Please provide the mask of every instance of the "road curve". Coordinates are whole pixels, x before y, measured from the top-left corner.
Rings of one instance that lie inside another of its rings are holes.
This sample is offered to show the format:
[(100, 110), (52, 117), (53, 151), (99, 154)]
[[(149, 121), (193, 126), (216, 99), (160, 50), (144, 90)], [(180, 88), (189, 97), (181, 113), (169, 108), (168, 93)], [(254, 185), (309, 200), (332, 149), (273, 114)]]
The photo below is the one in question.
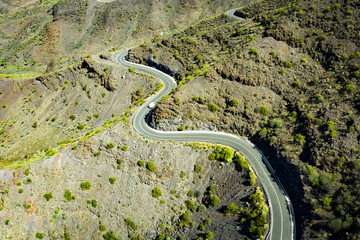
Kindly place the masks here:
[(285, 191), (264, 155), (257, 150), (256, 146), (247, 140), (238, 137), (234, 135), (220, 132), (200, 131), (183, 131), (179, 132), (169, 131), (159, 131), (149, 127), (145, 120), (146, 116), (150, 113), (151, 109), (148, 106), (150, 102), (157, 103), (176, 86), (175, 80), (170, 76), (156, 69), (146, 66), (126, 61), (125, 57), (128, 55), (128, 50), (118, 52), (114, 60), (125, 67), (132, 67), (137, 70), (150, 74), (158, 78), (163, 82), (164, 86), (159, 92), (140, 107), (133, 118), (132, 123), (135, 130), (145, 137), (165, 141), (181, 141), (204, 142), (210, 142), (230, 146), (243, 155), (249, 161), (255, 172), (258, 179), (264, 188), (270, 208), (270, 224), (268, 233), (265, 239), (274, 240), (288, 240), (295, 239), (293, 219), (291, 203)]

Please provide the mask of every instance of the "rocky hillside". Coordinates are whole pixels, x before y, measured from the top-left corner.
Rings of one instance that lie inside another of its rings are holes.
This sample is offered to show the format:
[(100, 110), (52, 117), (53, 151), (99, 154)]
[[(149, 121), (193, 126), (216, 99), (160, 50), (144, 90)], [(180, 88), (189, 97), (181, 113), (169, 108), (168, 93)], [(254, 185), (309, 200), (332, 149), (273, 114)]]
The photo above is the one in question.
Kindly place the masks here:
[(360, 217), (357, 204), (360, 199), (358, 188), (360, 162), (359, 157), (359, 97), (360, 43), (359, 27), (356, 23), (360, 13), (360, 3), (356, 1), (260, 1), (238, 10), (236, 14), (247, 19), (236, 21), (224, 15), (205, 20), (169, 38), (157, 38), (141, 45), (131, 52), (130, 56), (133, 61), (151, 65), (171, 73), (178, 81), (180, 86), (156, 108), (153, 118), (154, 126), (161, 129), (183, 129), (210, 128), (246, 136), (256, 143), (271, 157), (271, 161), (290, 194), (295, 206), (298, 239), (355, 239), (359, 237)]
[[(2, 239), (114, 239), (118, 237), (122, 239), (163, 239), (167, 236), (172, 238), (195, 239), (206, 235), (224, 239), (246, 239), (244, 235), (247, 225), (239, 225), (236, 213), (240, 209), (250, 209), (251, 203), (249, 196), (254, 193), (256, 185), (250, 186), (247, 171), (241, 171), (235, 163), (229, 163), (210, 161), (207, 156), (212, 152), (211, 146), (191, 144), (187, 146), (174, 143), (145, 140), (132, 130), (130, 123), (118, 122), (111, 127), (77, 143), (66, 147), (57, 154), (16, 170), (0, 170), (0, 224), (0, 235)], [(233, 206), (229, 211), (225, 211), (228, 205)], [(214, 202), (209, 201), (210, 196), (215, 198)]]
[(79, 61), (81, 56), (134, 46), (143, 41), (181, 29), (199, 20), (222, 12), (226, 9), (238, 6), (245, 2), (250, 2), (250, 0), (224, 1), (187, 0), (179, 1), (146, 1), (142, 0), (132, 1), (98, 0), (43, 0), (39, 1), (1, 1), (0, 9), (0, 78), (9, 77), (26, 77), (37, 76), (42, 73), (62, 68)]

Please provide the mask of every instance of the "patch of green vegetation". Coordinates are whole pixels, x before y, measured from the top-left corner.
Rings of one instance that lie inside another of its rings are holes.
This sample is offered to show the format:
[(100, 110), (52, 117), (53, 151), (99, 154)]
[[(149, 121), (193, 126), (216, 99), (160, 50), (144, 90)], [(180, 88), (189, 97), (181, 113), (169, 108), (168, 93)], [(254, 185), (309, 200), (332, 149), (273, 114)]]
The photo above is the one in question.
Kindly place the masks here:
[(51, 192), (47, 192), (49, 193), (44, 194), (44, 199), (45, 197), (46, 201), (50, 201), (51, 198), (52, 200), (53, 196)]
[(217, 145), (214, 147), (214, 151), (208, 156), (209, 160), (215, 160), (222, 161), (226, 162), (231, 163), (234, 156), (234, 150), (228, 147), (219, 145)]
[(161, 190), (157, 187), (155, 187), (152, 191), (152, 197), (156, 198), (160, 198), (158, 197), (162, 196), (162, 194)]
[(67, 201), (75, 200), (75, 196), (71, 194), (73, 193), (69, 190), (65, 190), (64, 197)]
[(147, 162), (146, 167), (150, 172), (155, 172), (156, 167), (154, 163), (152, 161), (148, 161), (150, 162)]
[(80, 185), (82, 191), (90, 190), (91, 188), (91, 183), (88, 181), (84, 182), (83, 181)]
[(115, 177), (110, 177), (109, 180), (110, 183), (113, 184), (115, 183), (116, 179)]
[(136, 224), (129, 218), (125, 218), (125, 220), (124, 220), (126, 224), (130, 227), (130, 230), (135, 231), (137, 228)]

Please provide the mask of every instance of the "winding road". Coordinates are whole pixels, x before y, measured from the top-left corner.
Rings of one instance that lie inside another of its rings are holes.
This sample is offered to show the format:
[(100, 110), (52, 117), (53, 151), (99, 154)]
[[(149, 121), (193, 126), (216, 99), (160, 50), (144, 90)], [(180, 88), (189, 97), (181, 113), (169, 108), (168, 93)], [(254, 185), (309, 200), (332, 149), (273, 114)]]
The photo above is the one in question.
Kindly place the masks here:
[[(294, 212), (291, 203), (285, 190), (265, 156), (258, 150), (254, 144), (246, 140), (234, 135), (220, 132), (200, 131), (183, 131), (179, 132), (169, 131), (159, 131), (152, 128), (146, 123), (146, 117), (152, 110), (148, 107), (150, 102), (157, 103), (176, 86), (175, 80), (170, 76), (156, 69), (146, 66), (126, 61), (125, 57), (128, 55), (128, 50), (120, 51), (116, 56), (115, 61), (125, 67), (132, 67), (137, 70), (150, 74), (158, 78), (163, 82), (164, 86), (159, 92), (140, 107), (134, 116), (132, 123), (135, 130), (145, 137), (165, 141), (180, 141), (203, 142), (210, 142), (230, 146), (243, 155), (249, 161), (265, 191), (270, 208), (270, 217), (269, 230), (265, 239), (274, 240), (288, 240), (295, 239), (295, 221)], [(230, 9), (227, 14), (233, 14)]]

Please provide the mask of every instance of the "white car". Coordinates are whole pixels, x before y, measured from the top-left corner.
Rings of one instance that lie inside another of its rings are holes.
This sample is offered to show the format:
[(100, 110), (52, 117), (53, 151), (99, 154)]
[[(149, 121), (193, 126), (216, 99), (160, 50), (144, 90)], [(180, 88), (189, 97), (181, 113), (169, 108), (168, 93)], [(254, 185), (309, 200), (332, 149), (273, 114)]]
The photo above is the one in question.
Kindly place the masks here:
[(156, 103), (152, 102), (147, 106), (151, 109), (154, 108), (155, 104)]

